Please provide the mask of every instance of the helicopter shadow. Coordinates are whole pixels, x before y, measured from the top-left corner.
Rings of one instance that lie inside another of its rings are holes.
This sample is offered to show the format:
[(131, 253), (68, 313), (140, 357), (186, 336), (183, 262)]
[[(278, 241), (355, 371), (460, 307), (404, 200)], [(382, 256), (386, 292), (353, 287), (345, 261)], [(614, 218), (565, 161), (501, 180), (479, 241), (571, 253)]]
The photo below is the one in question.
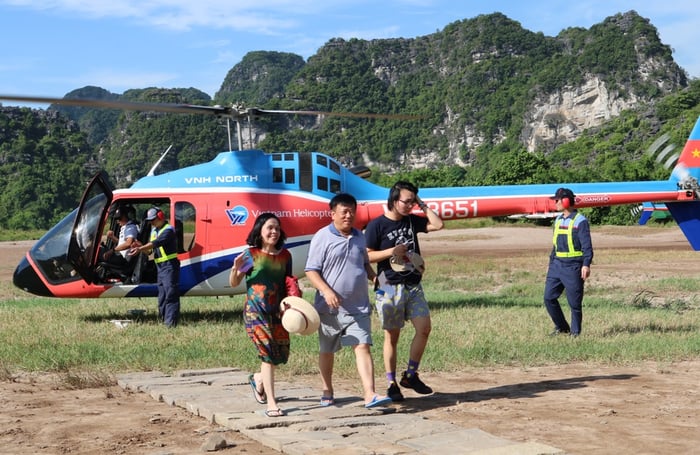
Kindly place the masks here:
[[(180, 315), (180, 325), (214, 324), (228, 324), (234, 321), (243, 322), (243, 309), (236, 309), (236, 310), (210, 311), (188, 310), (181, 310)], [(155, 324), (162, 323), (158, 315), (157, 309), (151, 309), (147, 310), (138, 310), (133, 314), (121, 311), (112, 311), (104, 313), (87, 315), (81, 318), (84, 322), (97, 323), (102, 323), (106, 320), (128, 320), (135, 323)]]
[(433, 409), (454, 406), (464, 402), (473, 403), (501, 399), (536, 399), (546, 392), (580, 389), (588, 387), (588, 383), (601, 380), (629, 380), (639, 375), (633, 374), (614, 374), (612, 375), (594, 375), (530, 382), (502, 385), (480, 390), (451, 393), (436, 392), (429, 396), (421, 397), (406, 397), (402, 407), (402, 412), (418, 412)]

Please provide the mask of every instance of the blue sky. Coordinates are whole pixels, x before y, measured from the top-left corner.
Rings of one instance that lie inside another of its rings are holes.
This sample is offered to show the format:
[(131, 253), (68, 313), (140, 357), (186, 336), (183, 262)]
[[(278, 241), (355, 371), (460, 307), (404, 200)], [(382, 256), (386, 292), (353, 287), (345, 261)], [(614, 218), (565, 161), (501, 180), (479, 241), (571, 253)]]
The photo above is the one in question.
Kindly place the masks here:
[(152, 87), (195, 87), (214, 97), (229, 70), (249, 51), (261, 50), (291, 52), (308, 58), (333, 37), (366, 39), (411, 38), (441, 31), (448, 23), (498, 11), (519, 22), (526, 29), (552, 36), (571, 26), (589, 27), (616, 13), (635, 10), (658, 29), (662, 42), (671, 46), (677, 63), (693, 77), (700, 77), (700, 60), (693, 43), (700, 20), (697, 0), (655, 1), (527, 1), (422, 0), (57, 0), (0, 0), (0, 94), (61, 97), (72, 90), (89, 85), (99, 86), (115, 93), (123, 93), (126, 89)]

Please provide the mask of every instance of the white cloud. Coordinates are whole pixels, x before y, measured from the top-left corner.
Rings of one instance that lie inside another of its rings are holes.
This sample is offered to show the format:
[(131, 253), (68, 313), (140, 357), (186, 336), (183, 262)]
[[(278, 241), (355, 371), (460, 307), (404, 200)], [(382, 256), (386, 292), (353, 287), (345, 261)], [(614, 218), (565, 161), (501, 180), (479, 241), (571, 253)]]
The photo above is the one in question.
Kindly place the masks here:
[(29, 8), (46, 13), (50, 12), (66, 16), (80, 15), (89, 18), (129, 18), (138, 23), (163, 28), (184, 31), (197, 27), (228, 28), (239, 30), (254, 30), (258, 33), (271, 33), (279, 29), (291, 29), (299, 24), (291, 16), (312, 14), (325, 2), (316, 2), (309, 0), (275, 0), (271, 1), (257, 0), (152, 0), (148, 1), (134, 0), (117, 0), (103, 1), (81, 0), (58, 0), (46, 1), (22, 0), (3, 0), (0, 4)]

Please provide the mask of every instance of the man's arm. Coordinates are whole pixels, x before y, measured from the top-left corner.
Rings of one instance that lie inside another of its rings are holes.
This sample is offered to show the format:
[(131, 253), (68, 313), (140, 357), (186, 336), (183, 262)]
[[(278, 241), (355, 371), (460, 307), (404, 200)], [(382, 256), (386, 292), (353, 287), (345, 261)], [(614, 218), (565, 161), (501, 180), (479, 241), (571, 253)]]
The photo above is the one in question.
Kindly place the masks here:
[(314, 288), (318, 290), (321, 294), (326, 295), (333, 292), (332, 288), (328, 284), (322, 276), (320, 272), (316, 270), (306, 270), (305, 274)]
[(365, 264), (365, 268), (367, 275), (368, 280), (372, 282), (376, 281), (377, 275), (375, 271), (369, 262)]
[(593, 257), (593, 250), (590, 232), (590, 226), (587, 220), (584, 220), (578, 227), (578, 234), (582, 253), (583, 251), (583, 265), (581, 271), (581, 277), (584, 281), (591, 275), (590, 267)]
[(579, 224), (577, 231), (579, 240), (583, 254), (583, 265), (589, 268), (592, 262), (594, 253), (593, 252), (592, 242), (590, 232), (590, 226), (587, 220), (585, 220)]
[(428, 220), (427, 231), (430, 232), (441, 230), (444, 226), (443, 220), (438, 216), (436, 212), (431, 209), (421, 198), (416, 195), (416, 201), (419, 207), (424, 213)]
[(327, 305), (331, 308), (339, 308), (341, 303), (340, 299), (318, 270), (310, 270), (306, 269), (305, 274), (310, 282), (324, 298)]
[(114, 247), (114, 252), (119, 252), (125, 250), (129, 250), (134, 242), (135, 238), (133, 237), (127, 237), (124, 242), (121, 243)]
[(390, 258), (394, 255), (394, 251), (395, 247), (393, 247), (383, 250), (373, 250), (369, 248), (367, 250), (370, 263), (377, 263)]

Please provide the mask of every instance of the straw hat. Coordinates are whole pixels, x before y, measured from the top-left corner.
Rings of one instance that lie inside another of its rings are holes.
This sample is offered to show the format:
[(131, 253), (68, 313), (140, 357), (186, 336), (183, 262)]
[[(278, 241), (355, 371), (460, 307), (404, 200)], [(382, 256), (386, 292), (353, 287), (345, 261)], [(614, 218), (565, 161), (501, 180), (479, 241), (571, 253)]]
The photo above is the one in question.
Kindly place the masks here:
[(309, 335), (317, 331), (320, 325), (320, 316), (314, 307), (308, 302), (301, 297), (287, 296), (281, 301), (282, 324), (289, 333), (296, 333), (302, 335)]

